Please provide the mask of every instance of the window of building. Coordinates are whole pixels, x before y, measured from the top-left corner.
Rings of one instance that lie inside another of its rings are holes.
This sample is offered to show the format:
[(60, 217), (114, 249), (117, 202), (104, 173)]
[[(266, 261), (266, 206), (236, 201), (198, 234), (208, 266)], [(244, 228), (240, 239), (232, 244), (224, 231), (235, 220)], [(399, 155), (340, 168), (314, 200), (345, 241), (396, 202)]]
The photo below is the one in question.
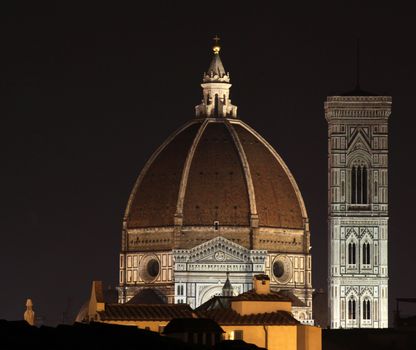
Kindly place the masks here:
[(371, 304), (370, 300), (367, 299), (363, 301), (363, 319), (366, 320), (370, 320), (371, 318)]
[(353, 320), (357, 319), (356, 318), (356, 302), (355, 300), (351, 298), (348, 302), (348, 319)]
[(219, 229), (219, 221), (214, 221), (214, 229), (217, 230)]
[(353, 265), (356, 264), (356, 244), (352, 242), (351, 241), (348, 245), (348, 264), (349, 264)]
[(363, 263), (365, 265), (369, 265), (370, 263), (370, 244), (367, 242), (366, 242), (362, 245), (362, 249)]
[(183, 296), (184, 294), (184, 286), (182, 285), (178, 285), (177, 288), (177, 295), (179, 296)]
[(235, 330), (233, 331), (234, 335), (233, 340), (243, 340), (243, 330)]
[(361, 162), (354, 162), (351, 171), (351, 204), (368, 204), (368, 193), (367, 189), (368, 179), (367, 181), (368, 175), (367, 166)]

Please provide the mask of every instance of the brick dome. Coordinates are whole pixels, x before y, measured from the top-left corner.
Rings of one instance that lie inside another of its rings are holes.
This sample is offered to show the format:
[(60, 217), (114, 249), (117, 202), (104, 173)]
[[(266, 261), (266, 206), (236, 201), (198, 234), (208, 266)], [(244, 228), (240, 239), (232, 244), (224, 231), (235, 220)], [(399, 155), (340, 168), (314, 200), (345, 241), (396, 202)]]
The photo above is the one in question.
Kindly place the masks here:
[(172, 227), (176, 224), (182, 227), (210, 226), (214, 225), (251, 228), (251, 226), (292, 229), (304, 229), (306, 217), (303, 201), (297, 186), (289, 170), (274, 149), (251, 128), (242, 121), (223, 118), (207, 118), (192, 120), (176, 132), (155, 152), (143, 169), (130, 196), (125, 218), (125, 228), (130, 229), (165, 227)]
[(220, 46), (213, 47), (214, 55), (208, 70), (203, 77), (201, 103), (195, 107), (196, 118), (190, 121), (169, 137), (147, 162), (136, 183), (129, 199), (123, 222), (123, 245), (126, 250), (143, 251), (169, 250), (175, 248), (188, 249), (218, 236), (222, 236), (249, 249), (266, 249), (277, 252), (282, 245), (288, 251), (296, 252), (302, 247), (309, 250), (308, 239), (304, 241), (303, 234), (309, 231), (307, 216), (303, 201), (295, 180), (279, 155), (262, 137), (246, 124), (237, 118), (237, 106), (230, 103), (230, 76), (224, 68), (219, 55)]

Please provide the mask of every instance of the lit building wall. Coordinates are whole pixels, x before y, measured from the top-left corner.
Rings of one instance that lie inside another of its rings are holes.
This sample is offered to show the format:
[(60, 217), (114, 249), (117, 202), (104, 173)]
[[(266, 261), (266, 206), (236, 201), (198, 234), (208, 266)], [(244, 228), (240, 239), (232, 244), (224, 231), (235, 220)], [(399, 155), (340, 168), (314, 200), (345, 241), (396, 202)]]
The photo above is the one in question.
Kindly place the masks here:
[(359, 96), (328, 96), (325, 106), (325, 114), (328, 125), (328, 248), (329, 253), (328, 280), (329, 315), (331, 328), (388, 328), (388, 118), (391, 112), (391, 96), (381, 96), (361, 95)]

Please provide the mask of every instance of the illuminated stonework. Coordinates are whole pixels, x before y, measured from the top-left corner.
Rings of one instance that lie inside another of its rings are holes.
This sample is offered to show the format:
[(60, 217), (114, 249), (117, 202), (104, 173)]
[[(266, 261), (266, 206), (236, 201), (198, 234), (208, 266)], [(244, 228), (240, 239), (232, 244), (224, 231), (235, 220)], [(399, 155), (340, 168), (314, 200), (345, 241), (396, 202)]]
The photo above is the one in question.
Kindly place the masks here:
[[(306, 305), (302, 308), (295, 308), (294, 313), (307, 324), (312, 322), (312, 296), (310, 238), (308, 218), (302, 197), (294, 178), (277, 152), (252, 128), (237, 118), (237, 107), (232, 105), (229, 97), (230, 79), (224, 68), (217, 49), (209, 68), (203, 79), (203, 100), (196, 108), (196, 116), (169, 137), (147, 162), (135, 184), (129, 199), (123, 223), (122, 248), (120, 259), (120, 273), (119, 302), (126, 302), (142, 288), (155, 288), (170, 303), (185, 302), (196, 308), (208, 298), (220, 292), (225, 282), (227, 273), (236, 293), (250, 290), (254, 273), (266, 273), (270, 276), (272, 289), (288, 289)], [(282, 276), (273, 275), (273, 263), (282, 262)]]
[(325, 106), (325, 115), (328, 123), (329, 161), (328, 167), (329, 233), (328, 239), (329, 255), (329, 282), (328, 286), (330, 321), (330, 328), (388, 328), (388, 196), (388, 118), (391, 112), (391, 96), (374, 96), (367, 94), (353, 92), (350, 96), (328, 96)]

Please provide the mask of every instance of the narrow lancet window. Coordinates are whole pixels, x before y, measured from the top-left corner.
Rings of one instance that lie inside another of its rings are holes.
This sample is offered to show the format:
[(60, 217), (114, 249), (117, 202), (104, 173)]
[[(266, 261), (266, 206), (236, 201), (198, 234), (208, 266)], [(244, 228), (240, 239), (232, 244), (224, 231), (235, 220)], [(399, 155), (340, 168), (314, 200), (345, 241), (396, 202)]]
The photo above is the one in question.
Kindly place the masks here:
[(353, 320), (357, 319), (356, 318), (356, 301), (354, 299), (350, 299), (348, 302), (348, 319)]
[(362, 164), (354, 164), (351, 169), (351, 204), (368, 204), (368, 171), (366, 165)]

